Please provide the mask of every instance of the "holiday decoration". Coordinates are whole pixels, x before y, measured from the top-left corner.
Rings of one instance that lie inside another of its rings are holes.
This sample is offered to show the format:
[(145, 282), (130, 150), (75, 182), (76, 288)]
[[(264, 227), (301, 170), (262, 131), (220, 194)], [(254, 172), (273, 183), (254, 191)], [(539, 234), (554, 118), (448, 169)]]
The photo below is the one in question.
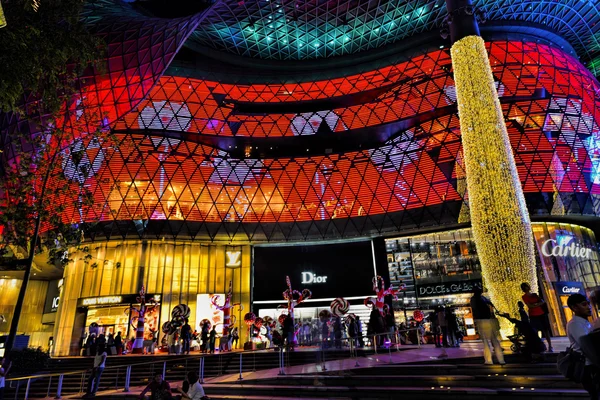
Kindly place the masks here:
[(256, 315), (254, 313), (250, 312), (249, 312), (244, 315), (244, 321), (248, 328), (248, 338), (250, 338), (252, 337), (252, 333), (251, 329), (256, 319)]
[(349, 324), (356, 320), (356, 314), (352, 313), (349, 314), (348, 313), (344, 321), (346, 325), (351, 325)]
[(283, 325), (287, 316), (287, 314), (280, 314), (278, 318), (278, 321), (280, 325)]
[(319, 320), (323, 323), (327, 321), (331, 318), (332, 315), (330, 311), (325, 309), (319, 312)]
[(208, 319), (203, 319), (200, 323), (199, 325), (202, 329), (205, 325), (210, 330), (212, 326), (212, 324), (210, 320)]
[(172, 309), (171, 315), (173, 319), (174, 319), (178, 317), (183, 318), (181, 319), (189, 318), (191, 311), (189, 307), (185, 304), (180, 304), (176, 306)]
[[(307, 289), (303, 289), (302, 292), (296, 291), (298, 290), (293, 290), (289, 276), (286, 276), (286, 283), (288, 288), (283, 292), (283, 296), (285, 300), (287, 300), (288, 315), (294, 320), (294, 307), (300, 304), (312, 296), (311, 291)], [(297, 342), (296, 335), (294, 335), (293, 343), (295, 344)]]
[(234, 307), (239, 306), (238, 311), (242, 312), (243, 306), (239, 303), (231, 303), (231, 299), (233, 295), (232, 284), (232, 280), (229, 283), (229, 289), (225, 297), (223, 305), (219, 305), (218, 302), (220, 299), (220, 295), (213, 295), (210, 300), (213, 307), (223, 312), (223, 337), (227, 337), (230, 329), (232, 329), (236, 322), (236, 318), (235, 315), (231, 315), (231, 311)]
[(338, 297), (331, 302), (330, 307), (333, 314), (334, 315), (340, 317), (344, 315), (348, 312), (349, 308), (349, 302), (342, 297)]
[[(451, 53), (459, 115), (471, 221), (473, 234), (482, 269), (482, 275), (492, 301), (497, 308), (513, 315), (518, 315), (517, 302), (521, 298), (520, 283), (529, 281), (533, 292), (537, 291), (533, 237), (530, 220), (505, 123), (505, 119), (495, 86), (495, 82), (483, 39), (472, 34), (457, 41), (451, 46)], [(507, 320), (501, 319), (502, 333), (506, 335), (512, 332), (512, 326)]]
[(413, 313), (413, 317), (415, 321), (420, 322), (422, 322), (424, 318), (424, 313), (420, 310), (415, 310)]
[(163, 324), (161, 329), (164, 334), (170, 335), (174, 333), (176, 329), (176, 328), (172, 326), (171, 322), (168, 321), (164, 323)]
[[(149, 300), (149, 304), (147, 306), (145, 297), (146, 293), (143, 285), (136, 300), (140, 304), (139, 308), (132, 306), (126, 309), (126, 313), (131, 312), (137, 312), (137, 322), (136, 337), (133, 345), (132, 352), (134, 354), (143, 354), (144, 330), (144, 325), (145, 315), (148, 310), (152, 309), (157, 306), (155, 299), (153, 298)], [(134, 319), (132, 317), (131, 323), (133, 324)]]
[(385, 282), (381, 276), (377, 276), (373, 278), (373, 289), (376, 294), (376, 297), (367, 297), (363, 303), (369, 308), (376, 307), (383, 316), (384, 314), (384, 297), (390, 295), (397, 300), (397, 293), (401, 290), (405, 290), (405, 285), (402, 283), (398, 289), (394, 289), (392, 285), (387, 289), (385, 289)]
[(258, 328), (259, 330), (263, 325), (264, 321), (263, 318), (259, 317), (256, 317), (254, 321), (254, 326)]

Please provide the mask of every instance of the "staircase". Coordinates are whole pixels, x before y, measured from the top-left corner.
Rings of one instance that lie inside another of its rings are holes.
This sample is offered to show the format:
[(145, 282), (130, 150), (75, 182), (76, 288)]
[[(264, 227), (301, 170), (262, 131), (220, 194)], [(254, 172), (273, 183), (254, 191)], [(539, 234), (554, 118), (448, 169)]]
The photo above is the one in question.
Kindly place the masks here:
[(375, 367), (351, 369), (307, 375), (274, 376), (270, 378), (257, 380), (245, 380), (240, 384), (205, 384), (204, 388), (211, 399), (260, 399), (283, 400), (292, 398), (321, 399), (417, 399), (422, 400), (455, 399), (465, 400), (472, 399), (484, 400), (489, 399), (534, 400), (557, 399), (585, 399), (590, 398), (580, 385), (566, 380), (556, 372), (556, 355), (549, 355), (544, 363), (532, 364), (519, 363), (518, 358), (507, 356), (507, 365), (484, 366), (482, 358), (462, 359), (413, 364), (380, 365)]

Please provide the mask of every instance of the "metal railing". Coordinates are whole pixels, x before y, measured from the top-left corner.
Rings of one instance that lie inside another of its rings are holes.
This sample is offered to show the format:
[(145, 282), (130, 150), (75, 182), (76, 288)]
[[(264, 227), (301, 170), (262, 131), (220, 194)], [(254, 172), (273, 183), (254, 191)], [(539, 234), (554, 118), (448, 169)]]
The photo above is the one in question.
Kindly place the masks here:
[[(177, 379), (182, 378), (181, 373), (182, 368), (185, 376), (189, 370), (197, 368), (200, 383), (204, 383), (206, 370), (206, 359), (213, 360), (217, 369), (217, 376), (224, 374), (228, 366), (238, 362), (235, 358), (239, 357), (239, 373), (238, 382), (243, 382), (244, 366), (252, 365), (252, 371), (256, 371), (256, 353), (272, 350), (278, 351), (278, 361), (279, 375), (286, 375), (285, 368), (291, 366), (290, 357), (293, 349), (286, 346), (280, 346), (254, 350), (245, 350), (238, 352), (220, 352), (216, 354), (192, 354), (179, 357), (147, 362), (137, 362), (129, 364), (105, 367), (102, 374), (105, 384), (107, 376), (111, 378), (110, 384), (102, 385), (104, 389), (121, 389), (125, 392), (129, 392), (132, 385), (132, 371), (143, 369), (144, 376), (149, 379), (136, 382), (141, 386), (148, 384), (157, 370), (162, 372), (163, 377), (167, 380), (167, 372), (173, 377), (177, 371)], [(322, 371), (326, 371), (327, 354), (331, 354), (330, 361), (347, 358), (356, 360), (355, 366), (359, 367), (359, 354), (365, 357), (375, 355), (388, 353), (390, 363), (392, 363), (392, 350), (398, 352), (402, 346), (400, 336), (404, 333), (419, 330), (414, 328), (388, 333), (361, 336), (353, 338), (326, 339), (311, 342), (312, 346), (317, 345), (316, 351), (312, 350), (297, 353), (312, 353), (316, 354), (315, 364), (320, 366)], [(82, 394), (93, 370), (87, 369), (70, 372), (40, 374), (7, 379), (7, 389), (14, 389), (14, 399), (30, 400), (32, 385), (41, 381), (48, 381), (45, 397), (59, 399), (63, 396), (63, 387), (66, 379), (70, 381), (71, 387), (68, 394)], [(421, 338), (419, 332), (416, 332), (417, 346), (421, 348)], [(10, 399), (12, 394), (10, 390), (5, 393), (5, 399)], [(106, 359), (109, 361), (122, 356), (112, 356)], [(73, 388), (74, 382), (78, 382), (75, 392)], [(305, 359), (303, 364), (310, 363)], [(94, 359), (90, 357), (90, 362)]]

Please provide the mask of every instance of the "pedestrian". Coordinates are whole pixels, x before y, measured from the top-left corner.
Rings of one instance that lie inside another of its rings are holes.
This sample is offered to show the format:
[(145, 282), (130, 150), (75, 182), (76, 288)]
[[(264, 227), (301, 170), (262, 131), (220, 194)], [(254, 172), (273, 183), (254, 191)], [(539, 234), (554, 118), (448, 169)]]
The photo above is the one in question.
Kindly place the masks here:
[(551, 340), (551, 331), (548, 316), (548, 307), (544, 300), (540, 296), (535, 293), (531, 293), (531, 288), (529, 284), (525, 282), (521, 284), (521, 288), (524, 293), (522, 297), (523, 302), (528, 306), (530, 323), (534, 330), (543, 332), (542, 334), (546, 339), (548, 348), (548, 352), (553, 352)]
[(216, 330), (216, 326), (213, 326), (209, 336), (209, 342), (210, 354), (213, 354), (215, 351), (215, 345), (217, 334)]
[(286, 341), (286, 345), (289, 352), (294, 350), (294, 322), (293, 318), (289, 315), (286, 315), (283, 325), (283, 337)]
[(108, 334), (107, 343), (107, 354), (110, 355), (116, 355), (116, 347), (114, 337), (112, 333), (110, 333)]
[(239, 337), (238, 327), (234, 327), (231, 334), (232, 338), (232, 346), (237, 349), (237, 348)]
[(201, 340), (202, 338), (201, 349), (202, 353), (206, 353), (208, 350), (209, 330), (209, 323), (205, 322), (202, 326), (201, 333)]
[(342, 343), (341, 338), (342, 340), (342, 326), (341, 319), (339, 316), (335, 316), (334, 319), (333, 327), (334, 333), (334, 344), (336, 349), (341, 349)]
[(88, 381), (86, 393), (84, 397), (94, 397), (99, 388), (100, 379), (105, 367), (105, 364), (107, 356), (106, 350), (104, 345), (98, 347), (97, 353), (94, 359), (94, 365), (89, 376)]
[(524, 304), (522, 301), (518, 301), (517, 303), (519, 312), (519, 317), (522, 322), (530, 323), (529, 316), (525, 310), (524, 308)]
[[(573, 350), (583, 354), (581, 342), (582, 337), (587, 335), (593, 331), (592, 326), (588, 320), (592, 313), (590, 303), (586, 297), (581, 294), (571, 294), (567, 300), (567, 304), (573, 313), (573, 318), (567, 323), (567, 335)], [(598, 366), (592, 364), (588, 357), (586, 357), (586, 363), (582, 380), (582, 384), (584, 388), (589, 394), (591, 400), (598, 400), (600, 393), (600, 370)]]
[(189, 354), (190, 352), (190, 346), (192, 335), (192, 330), (190, 325), (189, 324), (189, 319), (185, 317), (184, 324), (181, 329), (181, 337), (183, 341), (183, 349), (182, 353), (185, 354)]
[(182, 394), (182, 398), (186, 399), (195, 400), (208, 400), (208, 398), (205, 394), (204, 390), (202, 386), (199, 382), (198, 374), (194, 371), (190, 371), (187, 375), (187, 380), (189, 383), (189, 390), (185, 391), (179, 388), (176, 389)]
[(490, 341), (493, 346), (497, 361), (500, 365), (504, 365), (505, 362), (500, 343), (498, 339), (499, 334), (495, 325), (495, 321), (492, 310), (494, 307), (490, 300), (483, 296), (481, 288), (474, 288), (474, 293), (470, 300), (470, 304), (477, 329), (481, 338), (483, 343), (484, 361), (486, 365), (493, 365), (492, 355), (492, 351), (490, 347)]
[(6, 378), (8, 375), (10, 371), (11, 365), (12, 365), (10, 361), (3, 357), (0, 357), (0, 400), (4, 400), (4, 394), (6, 382)]
[(438, 321), (437, 313), (439, 309), (439, 306), (434, 309), (434, 311), (429, 314), (430, 325), (430, 329), (432, 333), (434, 343), (437, 348), (442, 347), (442, 335), (441, 328)]
[(459, 329), (458, 323), (455, 312), (453, 307), (448, 307), (446, 310), (447, 333), (448, 335), (448, 345), (451, 347), (460, 347), (457, 336), (457, 333)]
[(442, 333), (442, 339), (443, 347), (447, 348), (448, 346), (449, 348), (448, 328), (446, 314), (446, 310), (444, 306), (440, 306), (437, 310), (437, 326), (439, 326)]
[(123, 344), (120, 330), (115, 337), (114, 339), (117, 355), (122, 355), (123, 351)]
[(365, 346), (363, 334), (362, 321), (361, 321), (359, 316), (356, 316), (357, 333), (358, 337), (358, 343), (360, 348), (362, 348)]
[(88, 335), (85, 346), (86, 350), (85, 351), (85, 355), (88, 356), (95, 356), (97, 348), (96, 345), (96, 335), (92, 333)]
[(140, 394), (139, 397), (140, 400), (146, 399), (145, 395), (149, 390), (151, 394), (148, 400), (172, 400), (172, 394), (171, 389), (169, 383), (165, 380), (163, 378), (162, 372), (155, 372), (152, 380)]

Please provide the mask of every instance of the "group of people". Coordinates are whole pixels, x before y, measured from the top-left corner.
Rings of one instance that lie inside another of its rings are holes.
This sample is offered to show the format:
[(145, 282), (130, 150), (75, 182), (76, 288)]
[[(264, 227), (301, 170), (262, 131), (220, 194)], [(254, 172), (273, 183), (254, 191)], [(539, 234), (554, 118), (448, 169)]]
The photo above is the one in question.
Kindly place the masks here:
[(227, 336), (219, 336), (215, 325), (211, 325), (207, 323), (202, 324), (200, 333), (196, 330), (192, 330), (188, 319), (186, 318), (183, 326), (172, 333), (164, 336), (162, 342), (163, 346), (167, 347), (169, 354), (190, 354), (191, 351), (198, 350), (202, 353), (208, 353), (213, 354), (217, 348), (216, 344), (217, 338), (222, 337), (218, 347), (218, 351), (230, 351), (238, 346), (239, 336), (239, 332), (237, 326), (227, 330)]
[[(179, 387), (172, 389), (169, 383), (164, 378), (161, 372), (156, 372), (153, 377), (152, 381), (143, 389), (139, 396), (139, 400), (168, 400), (177, 399), (200, 400), (204, 400), (208, 399), (201, 384), (200, 383), (198, 375), (195, 371), (190, 371), (187, 375), (181, 388)], [(147, 393), (151, 393), (149, 397), (146, 396)], [(173, 392), (177, 393), (174, 396)]]
[[(551, 334), (547, 303), (537, 294), (532, 292), (529, 283), (521, 283), (521, 290), (523, 291), (522, 300), (517, 303), (519, 310), (519, 319), (497, 309), (488, 298), (484, 297), (480, 288), (475, 288), (474, 293), (470, 301), (473, 316), (478, 333), (484, 345), (484, 364), (493, 364), (492, 351), (495, 355), (497, 362), (502, 365), (506, 364), (500, 343), (499, 324), (496, 315), (505, 318), (514, 324), (519, 335), (523, 337), (525, 342), (522, 348), (523, 354), (531, 359), (535, 359), (545, 351), (552, 352)], [(538, 335), (540, 331), (547, 342), (546, 347)], [(529, 311), (524, 311), (526, 305)]]
[(130, 352), (133, 345), (134, 340), (133, 336), (129, 341), (124, 342), (120, 331), (115, 335), (112, 333), (108, 333), (108, 335), (92, 333), (87, 336), (84, 340), (83, 355), (94, 356), (100, 347), (105, 348), (108, 355), (121, 355), (125, 353)]

